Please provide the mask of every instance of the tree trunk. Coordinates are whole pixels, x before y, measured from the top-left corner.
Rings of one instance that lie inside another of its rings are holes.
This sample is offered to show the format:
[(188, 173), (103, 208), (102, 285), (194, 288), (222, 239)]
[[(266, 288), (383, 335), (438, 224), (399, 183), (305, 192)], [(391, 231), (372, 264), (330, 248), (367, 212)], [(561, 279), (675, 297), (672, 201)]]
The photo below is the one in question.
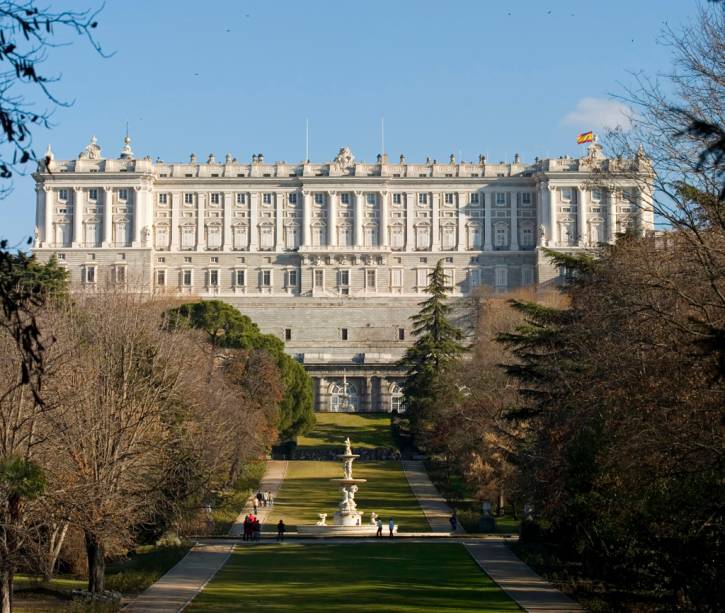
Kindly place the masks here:
[(85, 541), (88, 565), (88, 591), (92, 593), (100, 593), (104, 591), (105, 585), (105, 563), (103, 543), (94, 534), (89, 531), (85, 531)]
[(0, 571), (0, 597), (1, 613), (11, 613), (12, 607), (13, 572), (9, 564), (5, 563)]
[(498, 504), (498, 516), (502, 516), (504, 513), (505, 499), (503, 486), (499, 489)]
[(54, 526), (49, 536), (48, 543), (47, 556), (43, 573), (45, 582), (50, 582), (54, 573), (55, 564), (58, 558), (69, 526), (68, 521)]

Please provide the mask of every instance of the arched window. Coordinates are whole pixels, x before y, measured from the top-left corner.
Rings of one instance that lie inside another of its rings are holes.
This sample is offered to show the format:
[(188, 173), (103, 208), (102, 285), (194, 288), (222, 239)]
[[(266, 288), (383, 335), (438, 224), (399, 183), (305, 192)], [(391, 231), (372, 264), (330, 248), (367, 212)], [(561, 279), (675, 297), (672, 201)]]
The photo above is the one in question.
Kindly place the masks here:
[(390, 408), (391, 412), (395, 412), (399, 413), (405, 411), (404, 402), (404, 397), (403, 390), (401, 385), (397, 383), (393, 383), (390, 388)]
[(359, 405), (359, 399), (356, 386), (348, 381), (343, 384), (343, 382), (335, 382), (331, 384), (329, 389), (330, 397), (330, 411), (335, 412), (354, 412), (358, 411)]

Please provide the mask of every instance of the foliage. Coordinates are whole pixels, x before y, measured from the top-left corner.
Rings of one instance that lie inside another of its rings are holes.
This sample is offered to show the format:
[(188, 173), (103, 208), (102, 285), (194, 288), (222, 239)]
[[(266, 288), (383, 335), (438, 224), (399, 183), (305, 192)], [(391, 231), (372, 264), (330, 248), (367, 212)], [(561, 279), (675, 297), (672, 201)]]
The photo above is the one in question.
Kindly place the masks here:
[(425, 290), (429, 297), (420, 304), (420, 311), (411, 318), (413, 325), (413, 333), (418, 339), (406, 352), (400, 364), (407, 370), (404, 386), (405, 401), (411, 422), (418, 444), (423, 444), (428, 430), (432, 428), (431, 415), (434, 401), (438, 396), (451, 393), (451, 389), (446, 387), (445, 374), (448, 368), (465, 350), (462, 341), (464, 337), (463, 332), (451, 323), (449, 319), (452, 308), (446, 301), (446, 294), (452, 289), (447, 286), (443, 260), (439, 260), (429, 278), (429, 283)]
[(272, 356), (280, 370), (284, 392), (280, 405), (278, 423), (279, 435), (282, 440), (289, 440), (308, 431), (314, 423), (312, 382), (302, 366), (284, 351), (284, 345), (281, 340), (270, 334), (262, 334), (255, 323), (247, 316), (234, 307), (221, 301), (204, 301), (183, 305), (170, 311), (168, 319), (176, 325), (187, 326), (204, 331), (213, 346), (218, 348), (253, 349), (266, 351)]

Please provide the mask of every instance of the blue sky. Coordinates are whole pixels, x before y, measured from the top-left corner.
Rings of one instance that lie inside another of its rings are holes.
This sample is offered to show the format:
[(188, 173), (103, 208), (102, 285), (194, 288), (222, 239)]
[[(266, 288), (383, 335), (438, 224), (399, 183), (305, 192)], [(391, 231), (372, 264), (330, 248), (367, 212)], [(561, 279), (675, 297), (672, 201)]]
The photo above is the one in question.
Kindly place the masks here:
[[(385, 117), (385, 147), (392, 158), (404, 152), (409, 160), (444, 159), (452, 152), (470, 161), (483, 152), (491, 160), (510, 160), (517, 151), (526, 162), (537, 156), (577, 155), (576, 134), (617, 120), (619, 108), (609, 95), (621, 93), (635, 71), (659, 74), (669, 68), (669, 50), (657, 42), (664, 22), (677, 26), (695, 15), (695, 0), (601, 0), (457, 1), (369, 0), (365, 2), (291, 1), (109, 0), (99, 17), (98, 40), (113, 57), (101, 58), (81, 39), (53, 51), (44, 69), (63, 78), (52, 88), (56, 96), (73, 104), (55, 111), (52, 131), (37, 130), (33, 139), (38, 153), (50, 142), (58, 159), (76, 157), (94, 133), (107, 156), (118, 156), (127, 120), (136, 156), (159, 156), (165, 161), (186, 160), (193, 151), (202, 160), (211, 152), (222, 158), (228, 151), (242, 161), (261, 151), (267, 160), (301, 161), (305, 154), (305, 117), (310, 122), (310, 158), (315, 161), (330, 160), (341, 146), (348, 145), (359, 160), (372, 161), (380, 149), (380, 117)], [(35, 202), (32, 177), (16, 177), (12, 194), (0, 203), (0, 237), (16, 242), (32, 234)], [(94, 8), (100, 2), (52, 2), (60, 8)]]

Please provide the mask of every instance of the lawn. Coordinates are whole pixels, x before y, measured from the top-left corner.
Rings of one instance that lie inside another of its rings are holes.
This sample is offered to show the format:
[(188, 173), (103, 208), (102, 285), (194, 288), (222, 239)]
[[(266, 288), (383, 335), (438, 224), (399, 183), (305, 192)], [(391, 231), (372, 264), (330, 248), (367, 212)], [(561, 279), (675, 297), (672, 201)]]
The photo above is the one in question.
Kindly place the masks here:
[(519, 611), (518, 606), (481, 571), (462, 545), (448, 544), (388, 542), (339, 545), (312, 544), (308, 545), (268, 545), (237, 548), (225, 566), (186, 610), (196, 612), (264, 611), (306, 613), (341, 611), (348, 613), (368, 613), (373, 610), (388, 613), (419, 613), (423, 612), (458, 613)]
[[(281, 490), (275, 499), (275, 506), (270, 516), (270, 522), (276, 523), (281, 517), (290, 528), (300, 524), (314, 524), (318, 519), (318, 513), (327, 512), (330, 520), (341, 499), (340, 487), (328, 479), (342, 476), (342, 464), (335, 462), (307, 461), (294, 461), (289, 463), (288, 471)], [(410, 488), (399, 463), (394, 461), (356, 462), (353, 466), (353, 477), (368, 479), (367, 483), (360, 484), (356, 499), (360, 511), (364, 512), (363, 521), (367, 523), (371, 512), (377, 512), (387, 524), (388, 518), (393, 517), (401, 530), (407, 532), (430, 531), (429, 526)]]
[(316, 424), (313, 430), (306, 435), (298, 438), (298, 447), (338, 448), (343, 451), (345, 438), (349, 435), (353, 448), (374, 448), (379, 447), (396, 448), (391, 433), (391, 421), (390, 414), (384, 413), (339, 413), (319, 412), (315, 414)]

